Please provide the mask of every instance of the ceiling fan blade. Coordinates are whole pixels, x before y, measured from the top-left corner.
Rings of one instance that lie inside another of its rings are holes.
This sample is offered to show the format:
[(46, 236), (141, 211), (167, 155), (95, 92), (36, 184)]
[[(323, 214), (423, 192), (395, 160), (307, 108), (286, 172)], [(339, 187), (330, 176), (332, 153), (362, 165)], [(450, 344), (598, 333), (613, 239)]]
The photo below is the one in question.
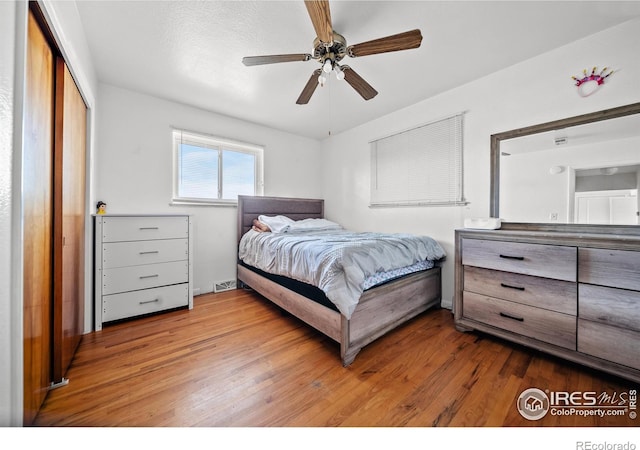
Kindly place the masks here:
[(307, 61), (311, 58), (311, 54), (286, 54), (282, 55), (276, 55), (254, 56), (244, 57), (242, 61), (245, 66), (250, 66), (268, 64), (287, 62)]
[(316, 69), (312, 74), (302, 91), (296, 102), (298, 104), (302, 105), (308, 103), (316, 88), (318, 84), (318, 78), (321, 73), (321, 69)]
[(317, 37), (322, 43), (331, 44), (333, 40), (333, 32), (331, 19), (330, 8), (328, 0), (305, 0), (305, 4), (315, 30)]
[(422, 39), (421, 33), (419, 29), (414, 30), (369, 41), (347, 47), (347, 54), (351, 57), (358, 57), (381, 53), (411, 49), (420, 47)]
[(370, 85), (359, 75), (352, 69), (349, 66), (345, 65), (341, 67), (344, 73), (344, 80), (354, 88), (365, 100), (369, 100), (376, 96), (379, 93)]

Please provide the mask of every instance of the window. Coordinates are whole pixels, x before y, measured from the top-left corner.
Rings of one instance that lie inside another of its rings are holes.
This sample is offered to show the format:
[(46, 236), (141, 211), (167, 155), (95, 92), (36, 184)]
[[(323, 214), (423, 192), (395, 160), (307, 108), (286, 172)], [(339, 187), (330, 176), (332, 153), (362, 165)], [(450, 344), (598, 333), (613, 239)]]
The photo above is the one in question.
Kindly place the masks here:
[(262, 195), (263, 189), (263, 148), (256, 145), (230, 141), (210, 136), (174, 129), (173, 134), (174, 162), (174, 186), (173, 201), (177, 203), (230, 204), (237, 204), (237, 195)]
[(451, 205), (459, 205), (466, 204), (463, 193), (462, 152), (462, 134), (463, 116), (461, 114), (421, 126), (383, 138), (371, 142), (371, 206)]

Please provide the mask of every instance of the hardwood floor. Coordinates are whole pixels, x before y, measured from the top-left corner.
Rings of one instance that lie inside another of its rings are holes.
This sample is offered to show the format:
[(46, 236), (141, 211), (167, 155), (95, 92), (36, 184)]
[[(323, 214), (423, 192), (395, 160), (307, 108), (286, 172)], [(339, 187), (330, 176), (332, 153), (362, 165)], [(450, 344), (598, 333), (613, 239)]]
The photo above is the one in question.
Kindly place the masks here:
[(624, 416), (588, 416), (548, 414), (539, 420), (527, 420), (519, 414), (516, 403), (522, 391), (532, 387), (555, 392), (593, 392), (626, 397), (637, 385), (487, 336), (455, 331), (450, 310), (430, 310), (363, 349), (349, 368), (342, 367), (337, 344), (250, 291), (238, 290), (196, 297), (194, 310), (180, 310), (108, 326), (101, 331), (84, 336), (67, 375), (70, 385), (51, 391), (36, 419), (35, 426), (118, 427), (433, 427), (560, 426), (564, 427), (637, 426), (639, 419), (630, 419), (628, 410)]

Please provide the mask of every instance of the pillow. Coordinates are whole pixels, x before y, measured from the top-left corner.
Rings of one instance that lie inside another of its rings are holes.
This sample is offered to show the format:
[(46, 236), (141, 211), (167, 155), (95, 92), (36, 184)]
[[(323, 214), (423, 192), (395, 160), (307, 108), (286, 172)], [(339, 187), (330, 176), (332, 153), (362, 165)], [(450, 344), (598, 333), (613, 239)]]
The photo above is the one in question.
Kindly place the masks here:
[(258, 217), (258, 221), (267, 226), (272, 232), (277, 233), (286, 232), (288, 229), (295, 221), (285, 216), (280, 215), (272, 216), (261, 215)]
[(309, 218), (307, 219), (299, 220), (290, 225), (286, 231), (306, 231), (341, 230), (342, 226), (336, 223), (326, 219), (318, 218)]

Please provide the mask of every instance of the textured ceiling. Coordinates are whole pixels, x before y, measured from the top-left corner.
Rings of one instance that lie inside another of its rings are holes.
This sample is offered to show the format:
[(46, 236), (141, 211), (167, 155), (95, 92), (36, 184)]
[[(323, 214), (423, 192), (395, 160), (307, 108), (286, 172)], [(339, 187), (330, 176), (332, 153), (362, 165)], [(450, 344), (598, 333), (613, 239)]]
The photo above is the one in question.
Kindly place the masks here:
[(318, 63), (314, 60), (247, 67), (240, 62), (244, 56), (296, 53), (310, 53), (315, 33), (303, 1), (109, 1), (79, 0), (77, 5), (100, 81), (301, 135), (320, 139), (376, 118), (640, 15), (640, 1), (495, 1), (334, 1), (330, 3), (333, 28), (347, 39), (349, 45), (418, 28), (423, 32), (421, 48), (343, 60), (372, 85), (380, 94), (366, 102), (347, 84), (332, 77), (324, 87), (317, 89), (308, 105), (296, 105), (296, 99)]

